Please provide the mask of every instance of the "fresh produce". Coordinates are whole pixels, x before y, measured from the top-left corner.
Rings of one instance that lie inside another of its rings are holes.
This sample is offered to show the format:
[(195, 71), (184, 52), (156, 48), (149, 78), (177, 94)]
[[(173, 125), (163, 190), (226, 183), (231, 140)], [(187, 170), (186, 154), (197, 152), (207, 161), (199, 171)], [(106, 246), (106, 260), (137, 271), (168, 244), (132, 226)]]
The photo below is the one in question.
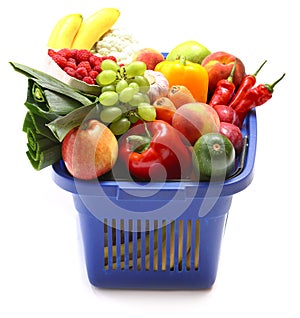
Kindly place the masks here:
[(236, 162), (242, 162), (247, 149), (247, 136), (242, 135), (244, 118), (250, 110), (265, 103), (272, 97), (275, 85), (284, 78), (285, 74), (272, 84), (256, 84), (256, 77), (266, 60), (254, 74), (246, 75), (244, 63), (234, 55), (222, 51), (212, 52), (196, 41), (187, 41), (179, 44), (166, 56), (153, 48), (138, 48), (137, 42), (122, 29), (111, 29), (121, 13), (116, 8), (105, 8), (83, 20), (80, 14), (71, 14), (58, 21), (49, 38), (47, 66), (49, 72), (58, 78), (18, 63), (11, 63), (14, 69), (28, 77), (27, 97), (25, 103), (27, 110), (22, 128), (27, 136), (27, 156), (35, 170), (40, 170), (62, 159), (71, 175), (78, 179), (91, 180), (107, 174), (116, 165), (122, 168), (121, 178), (131, 175), (136, 179), (162, 181), (168, 179), (183, 179), (198, 180), (197, 175), (200, 171), (200, 181), (222, 181), (239, 173), (239, 168), (232, 172)]
[(178, 108), (185, 104), (189, 103), (193, 103), (196, 102), (191, 92), (186, 86), (182, 85), (173, 85), (168, 91), (167, 97), (172, 101), (176, 108)]
[(197, 102), (207, 102), (208, 82), (208, 74), (205, 68), (199, 64), (188, 61), (184, 56), (181, 56), (179, 60), (171, 61), (163, 61), (157, 64), (154, 70), (160, 72), (167, 78), (170, 87), (174, 85), (182, 85), (188, 88)]
[(219, 133), (207, 133), (199, 138), (196, 142), (193, 148), (194, 150), (193, 163), (195, 168), (198, 172), (201, 180), (222, 181), (231, 174), (234, 168), (235, 162), (235, 151), (233, 146), (229, 139), (223, 135)]
[(92, 50), (96, 55), (103, 56), (107, 56), (112, 55), (116, 57), (118, 63), (127, 64), (133, 61), (134, 54), (140, 49), (139, 41), (129, 32), (126, 29), (113, 27), (100, 38), (94, 46)]
[(130, 127), (134, 123), (139, 119), (147, 121), (153, 121), (156, 117), (156, 112), (155, 107), (151, 105), (150, 100), (147, 94), (150, 88), (150, 84), (146, 76), (144, 76), (146, 70), (146, 66), (144, 62), (136, 61), (130, 63), (124, 66), (119, 66), (116, 62), (106, 59), (101, 64), (101, 71), (96, 79), (97, 84), (101, 86), (102, 90), (99, 99), (102, 107), (100, 111), (100, 118), (104, 123), (109, 124), (109, 127), (115, 135), (123, 135)]
[(162, 53), (152, 48), (143, 48), (138, 50), (137, 50), (134, 55), (132, 61), (141, 61), (145, 63), (147, 67), (148, 70), (154, 70), (156, 65), (160, 62), (164, 61), (165, 59)]
[(144, 73), (144, 75), (148, 80), (150, 84), (150, 87), (147, 93), (148, 96), (150, 100), (150, 103), (152, 103), (158, 98), (167, 96), (169, 88), (169, 83), (165, 76), (160, 72), (157, 72), (150, 69), (147, 69)]
[(72, 49), (82, 49), (91, 50), (95, 43), (115, 24), (118, 19), (120, 15), (120, 11), (115, 8), (102, 8), (83, 20), (79, 29), (76, 35), (72, 44)]
[(168, 124), (172, 124), (172, 121), (176, 108), (172, 101), (167, 97), (160, 97), (154, 101), (153, 106), (155, 107), (156, 111), (156, 119), (164, 120), (164, 121), (170, 123)]
[(230, 140), (234, 147), (236, 156), (240, 154), (242, 150), (243, 144), (243, 138), (242, 133), (240, 129), (237, 125), (227, 122), (222, 122), (221, 120), (220, 125), (220, 127), (219, 132)]
[(285, 72), (281, 77), (272, 84), (261, 84), (248, 90), (244, 97), (240, 102), (240, 103), (236, 105), (234, 109), (237, 114), (239, 118), (240, 126), (243, 122), (245, 117), (250, 110), (255, 107), (263, 105), (265, 103), (270, 99), (271, 99), (273, 94), (275, 85), (282, 80), (285, 75)]
[(119, 149), (120, 157), (133, 176), (139, 179), (156, 181), (170, 179), (179, 179), (189, 177), (192, 168), (191, 153), (182, 141), (183, 136), (173, 127), (169, 124), (160, 120), (156, 120), (148, 123), (138, 124), (130, 129), (127, 133), (120, 138), (119, 143)]
[(49, 36), (48, 41), (48, 48), (57, 49), (61, 49), (66, 48), (71, 49), (73, 41), (82, 23), (83, 17), (81, 14), (68, 14), (60, 19), (55, 25)]
[(217, 113), (221, 122), (226, 122), (231, 123), (237, 126), (239, 126), (239, 118), (235, 110), (232, 108), (226, 105), (221, 105), (221, 104), (219, 105), (214, 105), (213, 107), (214, 109)]
[(62, 143), (62, 157), (69, 172), (76, 178), (87, 180), (94, 179), (111, 170), (116, 162), (118, 155), (118, 143), (112, 131), (99, 121), (94, 119), (83, 122), (80, 127), (77, 127), (71, 130), (64, 139)]
[(208, 101), (215, 91), (218, 82), (223, 79), (227, 79), (231, 73), (232, 67), (236, 60), (236, 67), (233, 78), (233, 82), (236, 88), (238, 88), (242, 80), (245, 75), (245, 68), (244, 64), (240, 59), (233, 55), (233, 54), (221, 51), (217, 51), (210, 54), (202, 61), (201, 65), (207, 70), (209, 79), (208, 96)]
[(171, 61), (177, 60), (183, 57), (192, 62), (201, 64), (201, 63), (205, 57), (209, 55), (211, 52), (204, 46), (198, 42), (193, 40), (189, 40), (191, 41), (186, 41), (179, 44), (171, 50), (168, 54), (166, 58), (166, 60)]
[(233, 82), (233, 78), (236, 67), (236, 60), (235, 60), (230, 74), (228, 78), (226, 79), (222, 79), (218, 81), (216, 88), (209, 102), (209, 105), (212, 106), (220, 104), (223, 105), (227, 105), (231, 99), (235, 91), (235, 86)]
[(27, 110), (23, 125), (23, 130), (27, 136), (27, 148), (28, 146), (27, 156), (34, 169), (40, 170), (58, 161), (61, 157), (61, 143), (68, 131), (80, 124), (85, 117), (96, 107), (96, 100), (95, 96), (90, 96), (80, 92), (51, 76), (45, 73), (26, 66), (22, 64), (9, 62), (14, 70), (28, 77), (28, 82), (27, 97), (25, 103)]
[(259, 72), (265, 64), (267, 61), (265, 60), (254, 74), (249, 74), (244, 76), (239, 86), (239, 87), (234, 96), (230, 101), (231, 102), (227, 105), (231, 107), (231, 108), (235, 108), (237, 104), (238, 104), (244, 99), (245, 95), (249, 89), (250, 89), (255, 85), (256, 81), (256, 77)]
[(46, 126), (48, 122), (47, 119), (37, 115), (31, 111), (27, 111), (24, 121), (23, 126), (23, 132), (25, 132), (27, 137), (27, 149), (26, 154), (33, 168), (38, 171), (48, 166), (53, 164), (61, 159), (61, 144), (53, 135), (50, 130)]
[(212, 107), (207, 104), (203, 103), (190, 103), (181, 106), (175, 112), (172, 120), (172, 124), (174, 128), (175, 128), (184, 135), (192, 146), (202, 135), (213, 132), (219, 132), (220, 121), (217, 113)]
[(80, 50), (74, 49), (70, 50), (65, 48), (57, 51), (50, 49), (48, 50), (48, 54), (56, 63), (56, 64), (70, 76), (82, 81), (90, 85), (96, 85), (96, 78), (102, 70), (100, 65), (104, 60), (109, 59), (116, 62), (116, 58), (113, 56), (106, 56), (100, 57), (95, 55), (91, 52), (84, 49)]

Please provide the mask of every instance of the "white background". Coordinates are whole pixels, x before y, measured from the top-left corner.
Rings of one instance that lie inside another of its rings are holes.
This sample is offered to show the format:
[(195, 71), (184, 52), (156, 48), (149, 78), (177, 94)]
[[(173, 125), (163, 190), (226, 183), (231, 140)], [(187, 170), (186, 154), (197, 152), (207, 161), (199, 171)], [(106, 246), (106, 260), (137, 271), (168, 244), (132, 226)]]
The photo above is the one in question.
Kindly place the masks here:
[[(295, 1), (239, 1), (235, 0), (219, 1), (163, 1), (159, 0), (143, 1), (65, 1), (9, 0), (1, 11), (0, 28), (1, 54), (1, 172), (0, 267), (1, 317), (108, 317), (112, 315), (122, 317), (190, 317), (195, 314), (202, 317), (271, 317), (276, 314), (281, 317), (299, 317), (300, 258), (299, 251), (300, 236), (299, 231), (299, 117), (300, 113), (299, 88), (299, 36), (300, 24)], [(26, 110), (23, 104), (26, 97), (27, 79), (16, 72), (8, 65), (8, 61), (14, 61), (42, 69), (48, 36), (56, 21), (66, 14), (79, 12), (86, 16), (104, 6), (115, 6), (121, 10), (119, 24), (125, 26), (146, 46), (166, 52), (182, 41), (195, 39), (214, 51), (223, 50), (240, 57), (244, 62), (248, 73), (254, 72), (264, 59), (269, 60), (257, 78), (258, 83), (271, 83), (285, 72), (287, 77), (276, 87), (272, 100), (257, 110), (258, 122), (258, 142), (254, 180), (248, 188), (234, 196), (223, 244), (217, 279), (211, 291), (131, 291), (103, 290), (91, 287), (87, 280), (77, 216), (70, 194), (57, 187), (51, 180), (51, 167), (39, 172), (33, 170), (26, 157), (26, 138), (21, 129)]]

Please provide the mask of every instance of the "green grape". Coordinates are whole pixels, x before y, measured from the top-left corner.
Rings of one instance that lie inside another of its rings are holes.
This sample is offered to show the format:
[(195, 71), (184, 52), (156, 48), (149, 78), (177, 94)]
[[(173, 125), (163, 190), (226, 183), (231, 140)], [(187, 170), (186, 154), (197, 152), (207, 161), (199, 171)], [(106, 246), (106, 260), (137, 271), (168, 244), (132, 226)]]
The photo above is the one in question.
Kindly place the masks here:
[(116, 91), (116, 86), (112, 84), (104, 86), (101, 88), (101, 91), (102, 93), (108, 91)]
[(112, 84), (116, 79), (117, 77), (117, 73), (115, 71), (111, 70), (104, 70), (99, 73), (96, 78), (96, 82), (101, 86), (104, 86)]
[(143, 102), (150, 104), (150, 99), (148, 95), (146, 94), (142, 94), (143, 98)]
[(124, 89), (128, 87), (128, 83), (125, 79), (121, 79), (116, 85), (116, 92), (119, 93)]
[(124, 117), (122, 117), (122, 118), (118, 120), (111, 123), (109, 127), (115, 136), (116, 135), (121, 135), (123, 134), (130, 128), (131, 124), (131, 123), (128, 118)]
[(140, 75), (144, 75), (145, 71), (146, 71), (147, 67), (145, 63), (141, 61), (134, 61), (125, 66), (126, 72), (126, 76), (130, 78), (131, 77), (139, 76)]
[(113, 106), (111, 107), (105, 107), (100, 113), (100, 120), (105, 123), (111, 123), (114, 121), (119, 120), (122, 116), (122, 111), (119, 107)]
[(133, 88), (135, 93), (138, 93), (140, 89), (139, 85), (135, 82), (130, 82), (128, 86), (132, 88)]
[(128, 88), (125, 88), (120, 92), (119, 97), (119, 101), (123, 103), (127, 103), (133, 98), (134, 94), (134, 89), (130, 87), (126, 87)]
[(107, 91), (100, 94), (99, 99), (100, 103), (104, 106), (111, 106), (115, 105), (118, 101), (119, 97), (118, 93), (117, 93), (113, 91)]
[(139, 93), (135, 93), (132, 98), (128, 103), (132, 106), (138, 106), (140, 103), (145, 102), (144, 95), (144, 94), (137, 92)]
[(104, 60), (103, 60), (101, 64), (101, 69), (104, 70), (111, 70), (115, 72), (117, 72), (120, 68), (120, 67), (115, 61), (108, 59)]
[(146, 93), (148, 92), (150, 88), (150, 84), (147, 78), (143, 76), (135, 76), (134, 78), (130, 80), (130, 83), (134, 82), (138, 84), (139, 86), (139, 91), (142, 93)]
[(140, 103), (138, 106), (138, 114), (143, 120), (147, 121), (151, 121), (155, 120), (156, 116), (156, 111), (155, 107), (147, 103)]

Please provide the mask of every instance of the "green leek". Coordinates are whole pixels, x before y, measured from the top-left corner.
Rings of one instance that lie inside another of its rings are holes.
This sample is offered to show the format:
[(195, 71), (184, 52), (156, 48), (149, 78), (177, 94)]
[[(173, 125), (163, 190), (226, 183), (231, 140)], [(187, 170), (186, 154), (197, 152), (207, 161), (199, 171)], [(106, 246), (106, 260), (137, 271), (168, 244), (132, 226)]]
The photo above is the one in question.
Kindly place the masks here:
[(43, 72), (34, 69), (24, 65), (10, 62), (14, 70), (28, 77), (27, 97), (24, 103), (28, 110), (25, 117), (23, 125), (23, 130), (27, 135), (27, 156), (32, 165), (36, 170), (40, 170), (56, 162), (61, 159), (61, 143), (68, 132), (73, 128), (79, 126), (86, 119), (97, 116), (98, 102), (98, 97), (96, 96), (84, 93)]
[(23, 125), (23, 130), (27, 135), (27, 147), (28, 149), (26, 153), (29, 160), (31, 164), (36, 170), (40, 170), (56, 162), (61, 159), (61, 143), (54, 139), (52, 134), (49, 134), (45, 127), (46, 126), (41, 123), (45, 120), (29, 111), (28, 111), (25, 117)]

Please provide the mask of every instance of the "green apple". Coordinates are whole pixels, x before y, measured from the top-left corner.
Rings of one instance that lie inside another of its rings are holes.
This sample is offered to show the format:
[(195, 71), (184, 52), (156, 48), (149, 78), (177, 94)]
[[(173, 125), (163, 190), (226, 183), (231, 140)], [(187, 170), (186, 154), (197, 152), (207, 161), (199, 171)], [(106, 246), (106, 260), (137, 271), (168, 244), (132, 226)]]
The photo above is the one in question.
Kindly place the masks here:
[(204, 58), (210, 54), (212, 53), (204, 46), (196, 41), (192, 40), (188, 41), (186, 41), (177, 45), (177, 46), (170, 51), (166, 58), (166, 60), (171, 60), (169, 61), (175, 60), (180, 58), (180, 56), (185, 56), (187, 60), (191, 61), (192, 62), (201, 64)]

